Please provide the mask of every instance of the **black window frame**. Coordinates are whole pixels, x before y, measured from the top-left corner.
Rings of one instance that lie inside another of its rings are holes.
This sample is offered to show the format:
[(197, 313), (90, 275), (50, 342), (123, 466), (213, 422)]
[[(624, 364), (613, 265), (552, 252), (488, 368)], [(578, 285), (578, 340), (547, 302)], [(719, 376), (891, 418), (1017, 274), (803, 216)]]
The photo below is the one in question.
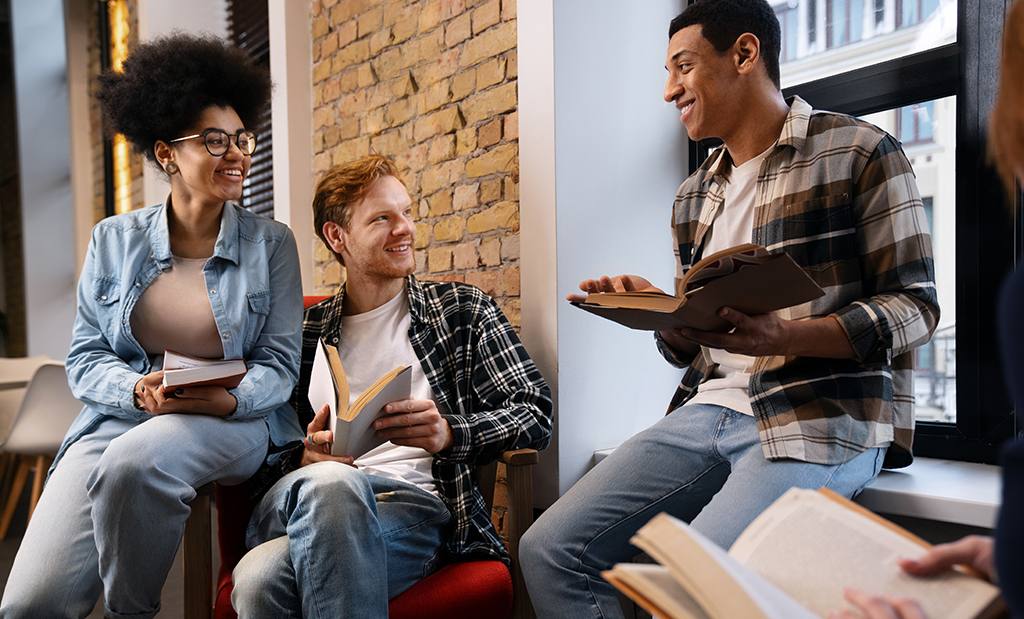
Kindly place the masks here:
[[(956, 95), (956, 315), (957, 410), (955, 424), (918, 421), (915, 428), (914, 453), (918, 456), (996, 464), (1000, 445), (1017, 434), (1014, 412), (1003, 378), (995, 313), (1002, 281), (1024, 253), (1023, 191), (1017, 187), (1010, 208), (996, 208), (1008, 200), (986, 154), (986, 127), (997, 89), (1000, 48), (994, 41), (1000, 41), (1007, 8), (1006, 0), (958, 0), (957, 42), (784, 89), (784, 96), (799, 95), (814, 107), (859, 116)], [(716, 140), (689, 144), (689, 165), (691, 174), (703, 162)]]

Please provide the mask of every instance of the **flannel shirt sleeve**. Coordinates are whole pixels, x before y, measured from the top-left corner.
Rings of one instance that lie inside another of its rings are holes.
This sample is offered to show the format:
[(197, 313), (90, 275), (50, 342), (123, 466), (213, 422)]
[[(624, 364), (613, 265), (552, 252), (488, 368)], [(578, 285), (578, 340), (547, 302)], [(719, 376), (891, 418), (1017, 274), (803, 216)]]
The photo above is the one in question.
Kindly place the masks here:
[(931, 239), (913, 171), (898, 142), (886, 134), (875, 148), (854, 184), (853, 208), (856, 215), (863, 284), (867, 296), (843, 307), (833, 314), (844, 330), (859, 362), (884, 355), (890, 360), (928, 341), (939, 320)]
[(523, 346), (512, 327), (492, 299), (482, 293), (478, 293), (471, 354), (466, 356), (475, 364), (470, 372), (475, 402), (469, 414), (445, 414), (453, 435), (453, 445), (436, 456), (443, 461), (473, 464), (495, 461), (505, 450), (528, 448), (544, 449), (550, 440), (553, 404), (549, 387)]

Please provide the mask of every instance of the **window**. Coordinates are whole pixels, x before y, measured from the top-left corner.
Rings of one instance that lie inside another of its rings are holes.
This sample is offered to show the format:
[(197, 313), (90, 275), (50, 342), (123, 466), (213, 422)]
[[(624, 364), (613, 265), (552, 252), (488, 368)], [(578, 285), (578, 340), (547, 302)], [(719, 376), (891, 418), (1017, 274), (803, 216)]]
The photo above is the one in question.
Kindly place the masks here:
[[(243, 192), (240, 205), (252, 211), (272, 218), (274, 214), (273, 195), (272, 136), (271, 107), (269, 103), (261, 113), (256, 127), (249, 127), (257, 133), (257, 149), (253, 156), (249, 172), (243, 184)], [(268, 8), (267, 2), (249, 2), (242, 0), (229, 0), (227, 8), (228, 18), (228, 29), (232, 44), (247, 52), (257, 64), (269, 70), (270, 62)]]
[(896, 27), (901, 28), (913, 26), (929, 19), (936, 11), (939, 7), (939, 0), (895, 0), (896, 4)]
[(896, 130), (894, 134), (904, 146), (932, 142), (934, 135), (935, 109), (934, 102), (929, 101), (922, 103), (900, 107), (896, 117), (897, 121)]
[(798, 9), (796, 5), (783, 5), (775, 8), (776, 14), (780, 23), (781, 33), (781, 47), (780, 62), (785, 62), (797, 59), (798, 27)]
[[(1013, 211), (1000, 207), (1007, 200), (994, 173), (986, 164), (985, 125), (994, 99), (1005, 5), (1001, 0), (791, 0), (786, 9), (795, 2), (798, 32), (807, 32), (806, 45), (799, 45), (796, 58), (787, 55), (780, 66), (784, 96), (799, 95), (815, 107), (853, 115), (869, 120), (899, 139), (915, 173), (932, 239), (941, 318), (930, 343), (916, 351), (915, 392), (917, 423), (914, 448), (916, 455), (995, 463), (1000, 444), (1017, 433), (1013, 412), (1003, 380), (998, 338), (993, 318), (1002, 281), (1023, 252), (1024, 220), (1020, 215), (1024, 197), (1019, 191), (1013, 196)], [(690, 161), (695, 168), (703, 160), (708, 144), (692, 144)]]
[[(782, 27), (783, 49), (780, 60), (782, 67), (782, 86), (786, 88), (819, 79), (823, 76), (842, 73), (940, 47), (956, 42), (958, 17), (956, 0), (787, 0), (774, 6)], [(806, 40), (806, 45), (788, 45), (787, 38), (791, 36), (796, 43)]]
[(826, 14), (827, 48), (838, 47), (861, 40), (863, 21), (863, 12), (864, 0), (826, 0)]

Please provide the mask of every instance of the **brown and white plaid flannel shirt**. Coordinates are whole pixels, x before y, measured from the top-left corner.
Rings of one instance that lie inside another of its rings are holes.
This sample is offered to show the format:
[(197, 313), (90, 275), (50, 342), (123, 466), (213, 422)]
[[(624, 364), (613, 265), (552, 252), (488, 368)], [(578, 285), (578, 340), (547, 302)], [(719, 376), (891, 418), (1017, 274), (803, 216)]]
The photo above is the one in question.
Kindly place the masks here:
[[(888, 446), (885, 467), (898, 467), (910, 464), (914, 425), (913, 364), (912, 349), (927, 342), (939, 319), (930, 234), (912, 168), (896, 140), (873, 125), (845, 115), (813, 110), (806, 102), (795, 96), (779, 139), (763, 163), (757, 179), (752, 242), (789, 254), (826, 291), (822, 298), (778, 312), (787, 320), (834, 316), (845, 331), (856, 354), (856, 360), (776, 356), (757, 357), (752, 367), (749, 391), (764, 454), (768, 459), (790, 458), (808, 462), (833, 464), (846, 461), (869, 448)], [(724, 202), (725, 185), (733, 165), (727, 151), (720, 146), (680, 187), (674, 202), (672, 229), (678, 268), (676, 283), (701, 256), (708, 233)], [(715, 371), (705, 348), (694, 359), (682, 358), (657, 337), (660, 351), (672, 364), (688, 368), (669, 408), (673, 411), (696, 393), (697, 386)]]

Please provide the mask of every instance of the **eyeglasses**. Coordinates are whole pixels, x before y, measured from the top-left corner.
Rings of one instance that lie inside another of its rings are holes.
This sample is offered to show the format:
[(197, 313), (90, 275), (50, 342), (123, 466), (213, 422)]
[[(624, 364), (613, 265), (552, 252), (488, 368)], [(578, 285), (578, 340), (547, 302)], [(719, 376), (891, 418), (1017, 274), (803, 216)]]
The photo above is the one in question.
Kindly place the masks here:
[(192, 139), (203, 138), (206, 149), (211, 156), (220, 157), (226, 154), (229, 149), (232, 138), (243, 155), (250, 156), (255, 152), (257, 144), (257, 136), (253, 131), (245, 130), (239, 130), (236, 135), (232, 135), (221, 129), (209, 128), (199, 133), (170, 140), (169, 143), (173, 143)]

